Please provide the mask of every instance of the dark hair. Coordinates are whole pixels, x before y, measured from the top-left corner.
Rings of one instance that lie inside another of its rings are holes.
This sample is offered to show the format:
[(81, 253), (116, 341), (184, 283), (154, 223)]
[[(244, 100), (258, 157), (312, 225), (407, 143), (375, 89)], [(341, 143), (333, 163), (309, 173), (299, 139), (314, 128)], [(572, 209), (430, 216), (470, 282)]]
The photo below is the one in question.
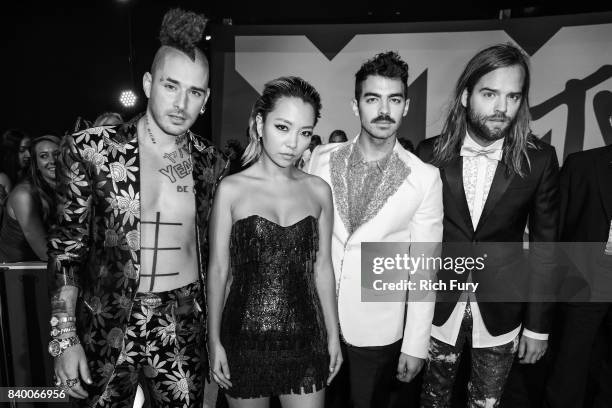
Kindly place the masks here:
[(339, 142), (332, 142), (332, 138), (333, 138), (337, 137), (341, 139), (340, 143), (342, 142), (346, 142), (348, 139), (346, 134), (343, 130), (337, 129), (333, 131), (332, 131), (328, 139), (328, 142), (337, 143)]
[(197, 47), (197, 43), (201, 41), (206, 26), (207, 20), (204, 16), (191, 11), (186, 11), (179, 8), (175, 8), (170, 10), (164, 15), (160, 31), (159, 38), (162, 46), (169, 46), (177, 49), (185, 53), (195, 62)]
[(241, 143), (236, 139), (229, 139), (226, 143), (227, 148), (231, 148), (239, 152), (243, 150), (244, 149)]
[(368, 76), (380, 76), (395, 79), (400, 79), (402, 83), (404, 92), (404, 97), (407, 97), (408, 64), (402, 60), (398, 53), (393, 51), (389, 51), (384, 53), (380, 53), (365, 62), (360, 68), (355, 75), (355, 99), (359, 100), (362, 90), (362, 83), (366, 80)]
[(264, 122), (269, 112), (273, 111), (278, 100), (283, 97), (292, 97), (301, 99), (302, 101), (311, 105), (315, 114), (315, 126), (320, 116), (320, 112), (322, 108), (321, 99), (319, 94), (313, 86), (300, 77), (291, 76), (278, 78), (265, 84), (264, 89), (262, 93), (253, 106), (249, 119), (249, 135), (250, 139), (242, 157), (243, 166), (258, 159), (261, 153), (261, 146), (257, 129), (256, 119), (259, 115)]
[(2, 139), (0, 145), (0, 172), (7, 175), (13, 185), (17, 183), (25, 174), (25, 169), (20, 168), (19, 157), (18, 157), (20, 145), (23, 139), (29, 138), (29, 136), (24, 132), (18, 129), (9, 129), (2, 134)]
[(41, 143), (46, 141), (60, 145), (60, 138), (52, 135), (44, 135), (33, 140), (30, 149), (32, 159), (30, 163), (29, 171), (26, 180), (31, 186), (35, 201), (40, 205), (41, 213), (44, 224), (49, 227), (52, 221), (54, 222), (55, 213), (57, 205), (55, 197), (54, 187), (49, 185), (42, 176), (39, 170), (36, 155), (36, 146)]
[(404, 138), (398, 138), (397, 140), (404, 149), (410, 151), (410, 152), (414, 152), (414, 146), (412, 142), (408, 139)]
[(480, 51), (468, 62), (457, 82), (454, 90), (453, 99), (441, 134), (434, 147), (434, 159), (432, 163), (438, 166), (443, 166), (458, 155), (467, 129), (467, 110), (462, 103), (463, 92), (467, 90), (468, 98), (477, 82), (485, 75), (500, 68), (519, 66), (523, 69), (524, 77), (522, 89), (521, 104), (515, 118), (511, 124), (509, 133), (504, 143), (503, 162), (507, 165), (509, 170), (524, 177), (524, 165), (530, 166), (527, 154), (527, 147), (535, 147), (532, 141), (532, 137), (529, 125), (530, 117), (528, 96), (530, 85), (530, 74), (528, 57), (518, 48), (511, 44), (498, 44)]

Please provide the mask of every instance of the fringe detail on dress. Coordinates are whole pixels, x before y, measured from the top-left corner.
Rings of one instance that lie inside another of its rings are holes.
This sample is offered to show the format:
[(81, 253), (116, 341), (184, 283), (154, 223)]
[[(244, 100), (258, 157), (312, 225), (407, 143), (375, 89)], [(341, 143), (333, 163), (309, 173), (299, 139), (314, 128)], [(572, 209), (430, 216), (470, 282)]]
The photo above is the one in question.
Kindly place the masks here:
[(252, 398), (293, 393), (297, 394), (316, 392), (324, 387), (328, 374), (329, 358), (327, 348), (327, 339), (321, 307), (316, 288), (314, 265), (318, 248), (318, 231), (316, 218), (309, 216), (290, 226), (283, 227), (260, 216), (255, 215), (237, 221), (233, 226), (230, 241), (230, 253), (233, 282), (223, 313), (221, 335), (221, 340), (226, 352), (233, 385), (226, 393), (234, 398)]

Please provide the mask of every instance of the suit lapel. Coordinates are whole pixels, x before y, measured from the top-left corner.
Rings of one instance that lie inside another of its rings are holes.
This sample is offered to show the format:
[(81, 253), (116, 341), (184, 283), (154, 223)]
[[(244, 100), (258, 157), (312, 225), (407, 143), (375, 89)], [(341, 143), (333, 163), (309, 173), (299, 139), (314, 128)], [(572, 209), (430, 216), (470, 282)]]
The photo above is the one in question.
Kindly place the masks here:
[(476, 231), (480, 229), (505, 192), (510, 184), (514, 176), (513, 173), (508, 174), (506, 165), (500, 161), (497, 166), (496, 172), (492, 181), (491, 187), (477, 226)]
[(602, 153), (596, 164), (597, 171), (597, 175), (602, 203), (608, 219), (612, 219), (612, 144), (602, 151)]
[(474, 233), (473, 226), (466, 199), (463, 180), (463, 160), (461, 156), (459, 156), (454, 160), (450, 164), (443, 168), (444, 177), (448, 188), (454, 198), (453, 202), (456, 204), (457, 210), (460, 214), (464, 223), (470, 232)]
[(347, 187), (348, 159), (352, 151), (355, 142), (349, 143), (330, 154), (330, 176), (332, 187), (337, 209), (341, 219), (347, 231), (351, 232), (351, 227), (348, 215), (348, 194)]

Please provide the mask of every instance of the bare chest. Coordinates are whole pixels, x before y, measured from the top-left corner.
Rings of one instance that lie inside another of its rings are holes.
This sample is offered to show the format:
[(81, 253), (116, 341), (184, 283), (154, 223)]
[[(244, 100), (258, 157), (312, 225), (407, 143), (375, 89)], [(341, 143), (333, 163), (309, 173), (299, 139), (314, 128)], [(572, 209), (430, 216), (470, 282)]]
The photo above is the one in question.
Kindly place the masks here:
[(169, 153), (161, 154), (151, 149), (145, 149), (141, 151), (141, 270), (140, 291), (165, 291), (191, 283), (197, 278), (196, 245), (195, 234), (196, 212), (191, 158), (188, 152), (178, 147)]
[(143, 213), (154, 213), (158, 211), (172, 212), (179, 214), (192, 211), (194, 207), (194, 183), (192, 173), (193, 167), (190, 155), (186, 148), (178, 147), (170, 152), (162, 154), (145, 149), (141, 151), (141, 203)]

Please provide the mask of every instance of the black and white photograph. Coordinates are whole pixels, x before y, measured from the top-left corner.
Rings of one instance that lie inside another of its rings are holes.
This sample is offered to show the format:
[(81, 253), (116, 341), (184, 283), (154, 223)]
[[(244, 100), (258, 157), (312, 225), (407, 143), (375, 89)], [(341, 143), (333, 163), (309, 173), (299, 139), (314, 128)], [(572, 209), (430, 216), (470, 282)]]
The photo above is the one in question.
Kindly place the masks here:
[(0, 118), (0, 403), (1, 407), (256, 408), (612, 408), (612, 3), (535, 0), (446, 2), (334, 2), (150, 0), (110, 0), (47, 2), (24, 0), (3, 5), (0, 20), (5, 100)]

